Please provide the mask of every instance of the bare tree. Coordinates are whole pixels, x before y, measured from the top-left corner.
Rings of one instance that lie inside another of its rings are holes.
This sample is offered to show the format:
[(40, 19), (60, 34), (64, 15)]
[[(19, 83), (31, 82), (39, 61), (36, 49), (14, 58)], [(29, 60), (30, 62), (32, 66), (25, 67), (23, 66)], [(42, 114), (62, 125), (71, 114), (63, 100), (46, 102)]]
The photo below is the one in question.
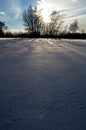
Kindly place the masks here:
[(23, 16), (24, 26), (26, 27), (26, 31), (27, 29), (29, 33), (40, 33), (42, 25), (42, 19), (40, 14), (37, 9), (37, 7), (34, 8), (30, 5), (28, 9), (27, 10), (23, 12)]
[(62, 23), (63, 25), (62, 15), (60, 15), (60, 12), (54, 11), (53, 11), (50, 16), (51, 21), (49, 25), (49, 31), (51, 35), (57, 35), (57, 32), (58, 34), (60, 27), (61, 29)]
[(69, 32), (74, 33), (76, 33), (77, 32), (79, 28), (79, 24), (77, 19), (75, 19), (73, 23), (70, 24), (69, 28)]
[(3, 35), (4, 34), (4, 30), (8, 29), (7, 28), (7, 25), (6, 27), (5, 22), (0, 21), (0, 35)]

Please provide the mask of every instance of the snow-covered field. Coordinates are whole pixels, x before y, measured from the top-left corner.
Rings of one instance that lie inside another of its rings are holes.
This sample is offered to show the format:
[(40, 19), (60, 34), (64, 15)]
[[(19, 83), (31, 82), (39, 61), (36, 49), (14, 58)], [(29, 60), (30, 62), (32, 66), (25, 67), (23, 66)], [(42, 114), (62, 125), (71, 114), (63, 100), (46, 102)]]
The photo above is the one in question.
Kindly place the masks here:
[(60, 39), (62, 40), (54, 39), (0, 39), (0, 130), (86, 130), (86, 40), (74, 40)]

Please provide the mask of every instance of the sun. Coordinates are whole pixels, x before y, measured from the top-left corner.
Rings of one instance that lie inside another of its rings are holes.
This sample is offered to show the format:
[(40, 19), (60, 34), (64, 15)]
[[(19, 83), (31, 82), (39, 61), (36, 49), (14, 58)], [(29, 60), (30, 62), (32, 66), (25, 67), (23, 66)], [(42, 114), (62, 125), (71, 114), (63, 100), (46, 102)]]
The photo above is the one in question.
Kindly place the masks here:
[(49, 23), (50, 21), (50, 15), (49, 10), (45, 8), (41, 13), (42, 17), (43, 17), (43, 21), (46, 23)]
[(45, 23), (49, 23), (50, 21), (50, 19), (51, 7), (47, 1), (43, 0), (40, 1), (39, 0), (37, 6), (40, 11), (41, 9), (41, 14), (43, 18), (43, 20)]

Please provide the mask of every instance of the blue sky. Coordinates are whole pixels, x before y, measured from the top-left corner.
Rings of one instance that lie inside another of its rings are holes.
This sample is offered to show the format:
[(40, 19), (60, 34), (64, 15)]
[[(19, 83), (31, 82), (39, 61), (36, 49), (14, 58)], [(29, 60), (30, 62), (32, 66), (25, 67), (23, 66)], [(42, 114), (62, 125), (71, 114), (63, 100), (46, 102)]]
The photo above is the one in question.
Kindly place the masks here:
[(24, 29), (23, 23), (22, 16), (23, 11), (28, 8), (29, 5), (33, 5), (33, 6), (37, 5), (39, 9), (40, 8), (44, 10), (43, 11), (42, 14), (45, 20), (47, 19), (48, 15), (51, 10), (56, 10), (60, 11), (64, 14), (65, 24), (70, 24), (73, 20), (77, 18), (78, 19), (80, 28), (85, 30), (86, 32), (86, 0), (0, 0), (0, 20), (5, 22), (8, 27), (9, 27), (9, 29), (13, 31), (22, 30)]

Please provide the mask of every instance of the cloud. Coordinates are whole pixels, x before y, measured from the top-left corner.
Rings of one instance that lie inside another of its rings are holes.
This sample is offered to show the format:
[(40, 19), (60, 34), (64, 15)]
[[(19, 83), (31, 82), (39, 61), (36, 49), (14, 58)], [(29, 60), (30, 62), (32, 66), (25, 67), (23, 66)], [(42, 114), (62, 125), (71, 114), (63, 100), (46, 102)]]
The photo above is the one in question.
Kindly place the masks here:
[[(85, 15), (86, 11), (86, 2), (84, 0), (80, 1), (82, 0), (57, 0), (59, 1), (55, 0), (48, 0), (50, 1), (46, 0), (38, 0), (38, 6), (42, 8), (43, 8), (43, 4), (44, 6), (45, 13), (46, 12), (48, 11), (49, 13), (49, 10), (53, 11), (51, 10), (56, 10), (62, 12), (64, 16), (64, 17), (68, 18), (79, 17), (79, 15), (82, 16), (80, 15)], [(46, 13), (43, 15), (48, 14)]]
[(77, 2), (77, 0), (57, 0), (59, 1), (55, 0), (37, 0), (37, 5), (39, 9), (42, 9), (42, 13), (43, 17), (45, 20), (43, 21), (48, 21), (48, 15), (50, 15), (53, 10), (59, 11), (63, 13), (64, 15), (64, 13), (68, 13), (69, 10), (74, 6), (75, 6), (75, 5)]
[(13, 15), (15, 20), (17, 20), (20, 16), (22, 11), (21, 6), (21, 1), (19, 0), (10, 0), (12, 1), (8, 0), (8, 7), (10, 4), (10, 11)]
[(41, 6), (46, 3), (47, 4), (46, 8), (50, 8), (49, 7), (56, 10), (62, 10), (67, 8), (71, 8), (78, 5), (83, 4), (81, 5), (86, 5), (86, 4), (85, 0), (37, 0), (39, 5)]
[(71, 6), (77, 2), (77, 0), (48, 0), (50, 1), (46, 0), (37, 0), (40, 1), (41, 5), (42, 4), (46, 2), (47, 4), (52, 6), (52, 8), (53, 8), (56, 9), (54, 8), (60, 9), (65, 8)]
[(5, 15), (6, 13), (4, 11), (0, 11), (0, 15)]
[(21, 8), (17, 6), (13, 7), (13, 9), (14, 13), (15, 11), (15, 16), (14, 17), (16, 21), (20, 16), (21, 14)]

